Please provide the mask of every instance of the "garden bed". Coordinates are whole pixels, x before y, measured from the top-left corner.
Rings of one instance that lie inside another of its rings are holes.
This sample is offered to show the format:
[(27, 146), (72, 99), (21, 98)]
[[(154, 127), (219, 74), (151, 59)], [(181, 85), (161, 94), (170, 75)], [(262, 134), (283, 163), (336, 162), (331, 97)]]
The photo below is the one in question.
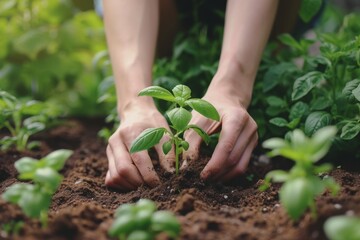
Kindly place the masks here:
[[(105, 152), (106, 145), (97, 136), (97, 132), (103, 125), (101, 121), (93, 120), (71, 120), (58, 127), (36, 136), (42, 143), (40, 150), (20, 153), (16, 151), (10, 151), (6, 153), (0, 153), (0, 193), (17, 180), (17, 173), (14, 167), (14, 162), (23, 156), (31, 156), (37, 158), (41, 158), (51, 151), (62, 148), (74, 150), (74, 153), (67, 162), (62, 172), (65, 177), (58, 191), (54, 196), (50, 212), (48, 228), (42, 229), (39, 222), (25, 217), (17, 206), (0, 201), (0, 226), (13, 220), (22, 220), (26, 223), (18, 236), (7, 236), (4, 231), (0, 229), (0, 239), (110, 239), (107, 235), (107, 231), (111, 224), (114, 210), (123, 203), (134, 202), (141, 198), (147, 198), (155, 201), (160, 209), (165, 209), (173, 211), (180, 221), (182, 226), (180, 239), (325, 239), (322, 228), (325, 220), (330, 216), (342, 214), (351, 214), (360, 215), (360, 164), (346, 164), (345, 158), (343, 165), (329, 173), (341, 186), (341, 190), (338, 196), (334, 197), (326, 192), (317, 199), (318, 216), (317, 220), (313, 220), (308, 212), (297, 222), (291, 221), (279, 203), (278, 194), (279, 185), (274, 185), (266, 192), (259, 192), (258, 188), (265, 174), (270, 170), (288, 164), (273, 162), (265, 165), (254, 158), (248, 171), (242, 178), (235, 180), (230, 185), (224, 185), (217, 183), (205, 183), (199, 179), (199, 172), (209, 158), (204, 156), (178, 177), (167, 174), (161, 174), (162, 184), (153, 189), (144, 186), (135, 191), (123, 193), (107, 188), (104, 184), (104, 180), (107, 169), (107, 160)], [(156, 169), (160, 167), (154, 161)]]

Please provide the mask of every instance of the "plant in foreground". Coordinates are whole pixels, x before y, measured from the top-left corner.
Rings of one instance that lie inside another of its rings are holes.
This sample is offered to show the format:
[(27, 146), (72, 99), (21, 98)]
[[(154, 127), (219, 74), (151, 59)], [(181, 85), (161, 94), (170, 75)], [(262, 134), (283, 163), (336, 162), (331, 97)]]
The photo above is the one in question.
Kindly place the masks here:
[(360, 219), (359, 217), (351, 216), (335, 216), (326, 220), (325, 224), (324, 225), (324, 230), (327, 237), (331, 240), (356, 240), (360, 239)]
[(28, 157), (24, 157), (15, 162), (15, 167), (19, 173), (18, 179), (23, 180), (29, 180), (33, 181), (33, 184), (27, 183), (16, 183), (10, 186), (2, 195), (3, 199), (6, 201), (19, 205), (27, 217), (38, 218), (42, 224), (43, 227), (46, 227), (48, 217), (47, 213), (50, 205), (52, 196), (58, 188), (63, 178), (58, 172), (62, 169), (66, 161), (72, 153), (72, 150), (58, 150), (51, 153), (39, 160)]
[(172, 93), (161, 87), (157, 86), (153, 86), (143, 89), (139, 94), (139, 96), (149, 96), (174, 103), (174, 108), (165, 112), (170, 122), (170, 126), (174, 131), (169, 131), (165, 128), (162, 127), (158, 128), (149, 128), (145, 130), (136, 138), (132, 144), (130, 151), (132, 153), (148, 149), (159, 143), (164, 134), (168, 134), (171, 139), (164, 143), (162, 147), (164, 153), (167, 154), (171, 149), (174, 144), (175, 148), (176, 172), (178, 175), (179, 167), (179, 157), (182, 152), (187, 150), (190, 144), (182, 138), (182, 134), (187, 130), (192, 129), (200, 135), (207, 145), (209, 142), (209, 136), (204, 130), (197, 126), (189, 123), (192, 117), (191, 112), (186, 108), (190, 108), (198, 112), (204, 116), (213, 120), (219, 121), (220, 117), (215, 107), (203, 99), (191, 98), (191, 92), (190, 88), (184, 85), (177, 85), (172, 89)]
[(49, 119), (53, 118), (59, 115), (59, 111), (56, 107), (50, 106), (46, 103), (33, 100), (26, 102), (21, 101), (12, 95), (4, 91), (0, 91), (0, 129), (5, 128), (10, 132), (11, 136), (7, 136), (0, 139), (1, 150), (6, 150), (13, 145), (15, 145), (17, 149), (21, 151), (27, 148), (30, 149), (38, 145), (37, 141), (28, 142), (30, 136), (45, 129), (46, 125), (49, 121)]
[(5, 237), (8, 237), (12, 235), (18, 235), (24, 224), (24, 222), (22, 221), (10, 221), (10, 222), (2, 224), (2, 226), (1, 228), (4, 233)]
[(109, 235), (113, 237), (117, 237), (122, 240), (126, 239), (129, 240), (150, 240), (155, 238), (158, 233), (165, 232), (170, 237), (174, 238), (178, 236), (180, 232), (180, 224), (174, 215), (168, 211), (156, 211), (156, 206), (153, 201), (146, 199), (141, 199), (135, 204), (123, 204), (115, 211), (115, 219), (109, 231)]
[(273, 149), (268, 155), (272, 157), (280, 155), (296, 162), (289, 172), (281, 170), (275, 170), (268, 173), (265, 178), (265, 182), (260, 188), (260, 190), (265, 190), (269, 187), (271, 179), (274, 182), (285, 182), (279, 191), (280, 200), (289, 215), (293, 220), (297, 220), (309, 206), (314, 218), (316, 217), (316, 211), (315, 198), (327, 189), (331, 191), (333, 195), (336, 195), (340, 187), (331, 177), (327, 176), (322, 179), (318, 175), (331, 171), (332, 167), (330, 164), (326, 163), (319, 165), (313, 165), (318, 161), (325, 156), (329, 149), (333, 138), (337, 131), (336, 127), (328, 126), (317, 131), (312, 138), (308, 138), (301, 130), (295, 129), (290, 135), (290, 141), (279, 138), (274, 138), (267, 140), (263, 143), (263, 147)]

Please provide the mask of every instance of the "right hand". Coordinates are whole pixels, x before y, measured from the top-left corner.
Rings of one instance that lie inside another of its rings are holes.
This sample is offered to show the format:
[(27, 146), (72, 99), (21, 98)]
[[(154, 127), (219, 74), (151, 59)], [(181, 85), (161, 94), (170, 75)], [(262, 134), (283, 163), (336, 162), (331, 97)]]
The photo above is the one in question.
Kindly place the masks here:
[[(105, 185), (127, 191), (128, 190), (133, 190), (144, 184), (154, 187), (160, 183), (160, 179), (155, 171), (151, 160), (147, 151), (142, 151), (131, 154), (129, 152), (132, 143), (137, 136), (145, 129), (150, 128), (164, 127), (169, 129), (166, 119), (159, 113), (154, 104), (148, 105), (140, 104), (136, 103), (131, 105), (124, 110), (121, 115), (121, 124), (117, 130), (109, 139), (106, 151), (108, 160), (109, 168), (105, 180)], [(167, 172), (173, 172), (174, 170), (175, 153), (171, 150), (166, 156), (162, 150), (162, 144), (168, 140), (168, 137), (164, 136), (159, 143), (154, 147), (159, 157), (160, 164)]]

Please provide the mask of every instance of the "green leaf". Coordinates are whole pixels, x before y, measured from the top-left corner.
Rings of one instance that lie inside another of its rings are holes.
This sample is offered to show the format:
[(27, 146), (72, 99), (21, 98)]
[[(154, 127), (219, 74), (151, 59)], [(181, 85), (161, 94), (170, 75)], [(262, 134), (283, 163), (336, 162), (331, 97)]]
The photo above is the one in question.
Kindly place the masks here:
[(288, 121), (285, 119), (280, 117), (277, 117), (270, 119), (269, 122), (274, 125), (280, 127), (286, 127), (288, 125)]
[(286, 146), (287, 146), (287, 145), (286, 141), (281, 138), (270, 138), (272, 139), (265, 140), (262, 145), (264, 147), (262, 148), (273, 149), (282, 148)]
[(291, 108), (290, 111), (289, 118), (291, 121), (298, 118), (301, 118), (307, 114), (309, 110), (309, 105), (303, 102), (299, 101), (300, 102), (296, 102)]
[(126, 203), (124, 205), (123, 203), (120, 207), (119, 206), (116, 210), (114, 215), (115, 217), (116, 218), (122, 215), (129, 215), (127, 214), (134, 215), (136, 213), (137, 209), (135, 205), (134, 204)]
[(170, 139), (169, 141), (165, 142), (162, 147), (163, 152), (165, 155), (169, 153), (172, 147), (172, 143)]
[(360, 85), (352, 91), (352, 93), (356, 99), (360, 102)]
[(136, 219), (135, 215), (127, 214), (123, 214), (125, 215), (121, 215), (115, 219), (108, 232), (111, 237), (121, 237), (119, 236), (127, 235), (134, 231), (137, 227), (136, 223)]
[(220, 121), (220, 117), (219, 114), (213, 105), (206, 101), (202, 99), (190, 99), (186, 101), (185, 100), (185, 104), (189, 105), (190, 107), (204, 116), (211, 119), (216, 121)]
[(304, 130), (306, 135), (310, 136), (314, 134), (317, 130), (328, 125), (330, 125), (332, 119), (330, 114), (326, 112), (322, 111), (318, 111), (310, 114), (307, 118), (305, 122), (305, 126)]
[(332, 101), (329, 99), (325, 97), (318, 97), (314, 99), (313, 99), (310, 105), (311, 106), (311, 110), (316, 110), (318, 111), (323, 110), (331, 106), (332, 105)]
[(184, 101), (185, 101), (191, 97), (191, 92), (190, 88), (184, 85), (179, 85), (175, 86), (172, 90), (172, 91), (175, 97), (184, 99)]
[(175, 97), (166, 89), (158, 86), (150, 86), (140, 91), (139, 96), (148, 96), (164, 100), (168, 101), (173, 102), (175, 101)]
[(307, 23), (308, 22), (313, 18), (320, 9), (322, 4), (322, 0), (302, 0), (302, 1), (299, 14), (302, 20)]
[(210, 138), (208, 134), (201, 128), (195, 125), (190, 124), (187, 128), (188, 129), (193, 129), (203, 140), (206, 144), (209, 144), (210, 140)]
[(307, 94), (324, 79), (323, 75), (321, 72), (313, 71), (314, 72), (310, 72), (305, 75), (301, 77), (296, 79), (293, 86), (292, 98), (293, 102), (303, 97)]
[(140, 199), (136, 204), (136, 206), (138, 209), (147, 210), (151, 212), (155, 212), (157, 207), (156, 208), (156, 204), (151, 200), (147, 199)]
[(46, 168), (41, 168), (36, 170), (33, 181), (42, 185), (44, 185), (48, 186), (52, 194), (53, 193), (54, 193), (60, 184), (62, 180), (62, 176), (53, 169), (49, 167), (44, 167)]
[(148, 149), (159, 143), (161, 139), (166, 131), (166, 129), (164, 128), (149, 128), (145, 130), (133, 141), (130, 151), (130, 153), (133, 153)]
[(180, 225), (178, 221), (175, 216), (171, 213), (167, 211), (158, 211), (153, 214), (151, 222), (152, 222), (151, 227), (152, 230), (158, 233), (163, 232), (167, 233), (167, 235), (173, 238), (175, 238), (179, 235), (180, 231)]
[(356, 102), (355, 95), (354, 97), (353, 91), (356, 89), (360, 86), (360, 79), (354, 79), (354, 80), (347, 82), (343, 90), (342, 89), (342, 93), (345, 97), (345, 98), (351, 102)]
[(173, 127), (178, 131), (180, 131), (184, 130), (189, 123), (192, 117), (192, 114), (187, 110), (181, 107), (179, 108), (175, 108), (171, 110), (166, 113), (169, 118), (170, 122), (171, 122)]
[(300, 51), (302, 51), (303, 50), (301, 45), (300, 45), (296, 39), (289, 34), (283, 34), (278, 37), (278, 38), (282, 43), (288, 46), (296, 49)]
[(31, 58), (35, 58), (39, 52), (45, 49), (49, 46), (51, 40), (50, 31), (48, 28), (39, 28), (37, 29), (33, 29), (29, 31), (26, 31), (24, 34), (14, 41), (14, 47), (17, 52), (24, 54)]
[(291, 74), (296, 71), (297, 71), (297, 67), (292, 63), (286, 62), (282, 62), (278, 64), (273, 66), (267, 70), (264, 76), (263, 81), (263, 92), (267, 92), (269, 91), (278, 85), (286, 76)]
[(278, 183), (287, 181), (288, 180), (290, 175), (286, 171), (282, 170), (274, 170), (267, 173), (266, 178), (268, 179), (272, 179), (273, 182), (278, 182)]
[(25, 214), (29, 217), (39, 218), (41, 214), (43, 211), (47, 212), (49, 208), (51, 200), (51, 195), (40, 191), (41, 190), (33, 189), (35, 190), (31, 191), (24, 192), (19, 200), (18, 204), (22, 209)]
[(360, 123), (356, 121), (352, 121), (350, 122), (349, 122), (342, 127), (341, 132), (340, 138), (344, 139), (345, 140), (350, 140), (354, 138), (359, 134), (360, 130)]
[(287, 124), (287, 127), (290, 129), (295, 129), (297, 127), (301, 120), (300, 118), (296, 118), (294, 119), (290, 122)]
[(36, 115), (41, 113), (44, 109), (46, 107), (44, 103), (38, 101), (32, 100), (28, 102), (23, 106), (22, 113), (26, 115)]
[(2, 194), (2, 198), (6, 201), (12, 203), (18, 203), (23, 193), (33, 190), (34, 186), (30, 184), (24, 183), (16, 183), (7, 188), (5, 192)]
[(324, 230), (327, 237), (331, 240), (356, 240), (360, 239), (360, 219), (359, 217), (351, 216), (335, 216), (326, 220), (325, 224), (324, 225)]
[(65, 163), (68, 158), (72, 155), (73, 151), (64, 149), (60, 149), (52, 152), (40, 160), (44, 163), (44, 165), (53, 169), (57, 171), (61, 170), (64, 166)]
[(154, 238), (152, 234), (150, 232), (142, 230), (134, 230), (136, 231), (131, 232), (126, 239), (129, 240), (153, 240)]
[(188, 150), (189, 146), (189, 143), (186, 141), (181, 141), (180, 145), (185, 151)]
[(311, 191), (312, 187), (308, 180), (304, 178), (297, 178), (286, 182), (281, 188), (279, 194), (280, 200), (290, 217), (294, 220), (298, 220), (307, 208), (312, 201), (313, 203), (313, 195)]
[[(24, 177), (19, 178), (23, 180), (27, 180), (31, 179), (31, 177), (35, 172), (38, 166), (38, 160), (28, 157), (23, 157), (15, 162), (15, 167), (20, 174), (20, 175), (24, 175)], [(27, 177), (28, 176), (30, 177)]]

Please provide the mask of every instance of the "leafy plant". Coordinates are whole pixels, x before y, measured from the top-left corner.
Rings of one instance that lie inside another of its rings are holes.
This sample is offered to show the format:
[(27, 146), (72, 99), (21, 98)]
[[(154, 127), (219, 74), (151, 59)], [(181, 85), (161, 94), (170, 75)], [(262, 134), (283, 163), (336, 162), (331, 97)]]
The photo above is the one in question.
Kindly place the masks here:
[(6, 234), (5, 238), (6, 237), (8, 237), (12, 235), (18, 235), (24, 224), (24, 222), (22, 221), (10, 221), (10, 222), (2, 224), (2, 232), (3, 230)]
[(319, 165), (314, 164), (326, 155), (331, 145), (332, 140), (337, 132), (336, 127), (328, 126), (317, 131), (312, 138), (308, 138), (301, 130), (297, 129), (290, 134), (288, 141), (280, 138), (274, 138), (266, 140), (263, 144), (263, 148), (268, 148), (273, 150), (267, 154), (271, 157), (280, 155), (294, 161), (295, 165), (287, 172), (283, 170), (277, 170), (271, 171), (266, 175), (264, 184), (260, 188), (260, 190), (265, 190), (270, 186), (270, 181), (277, 182), (284, 182), (279, 193), (280, 200), (290, 217), (294, 220), (298, 220), (307, 208), (310, 208), (313, 217), (316, 218), (316, 209), (315, 198), (327, 189), (331, 191), (333, 195), (337, 194), (340, 187), (329, 175), (321, 179), (319, 175), (329, 172), (332, 168), (331, 164), (326, 163)]
[(52, 196), (58, 188), (63, 178), (58, 172), (62, 169), (66, 161), (72, 153), (72, 151), (61, 149), (62, 150), (57, 150), (51, 153), (39, 160), (28, 157), (24, 157), (15, 162), (15, 167), (19, 173), (19, 180), (32, 181), (34, 184), (26, 183), (16, 183), (12, 185), (2, 194), (2, 198), (6, 201), (19, 205), (24, 213), (29, 217), (39, 219), (43, 227), (47, 227), (48, 214), (47, 214), (51, 201)]
[(360, 239), (360, 219), (359, 217), (351, 216), (335, 216), (328, 219), (327, 219), (324, 225), (324, 230), (327, 237), (331, 240), (355, 240)]
[(109, 231), (109, 235), (113, 237), (117, 237), (121, 240), (148, 240), (155, 239), (157, 234), (164, 232), (171, 238), (176, 238), (180, 232), (180, 224), (174, 215), (168, 211), (156, 211), (156, 206), (154, 202), (147, 199), (141, 199), (135, 204), (123, 204), (115, 211), (115, 219)]
[(92, 114), (100, 114), (102, 109), (97, 108), (95, 96), (98, 84), (101, 79), (101, 72), (93, 68), (90, 60), (98, 51), (106, 49), (102, 19), (92, 10), (82, 11), (73, 3), (80, 1), (66, 0), (59, 1), (53, 0), (44, 1), (40, 0), (25, 1), (19, 0), (10, 0), (0, 2), (0, 33), (1, 37), (0, 46), (0, 88), (12, 93), (17, 96), (26, 96), (43, 101), (51, 99), (66, 107), (69, 112), (79, 115)]
[(38, 145), (37, 141), (28, 142), (31, 135), (39, 132), (45, 129), (50, 120), (56, 117), (60, 114), (60, 110), (55, 106), (53, 106), (48, 103), (32, 100), (27, 102), (21, 101), (12, 95), (4, 91), (0, 91), (0, 129), (5, 128), (10, 132), (11, 136), (6, 136), (0, 139), (1, 150), (6, 150), (13, 145), (15, 145), (17, 149), (21, 151), (26, 149), (30, 149)]
[(189, 123), (192, 117), (191, 112), (186, 108), (191, 108), (206, 117), (216, 121), (220, 121), (220, 117), (215, 107), (203, 99), (191, 98), (191, 92), (190, 88), (184, 85), (178, 85), (172, 89), (172, 93), (161, 87), (157, 86), (153, 86), (143, 89), (139, 94), (139, 96), (149, 96), (167, 101), (173, 103), (173, 108), (167, 111), (166, 114), (170, 122), (170, 126), (173, 130), (173, 132), (163, 127), (159, 128), (150, 128), (143, 131), (133, 142), (130, 151), (132, 153), (148, 149), (159, 143), (162, 137), (167, 134), (171, 139), (164, 143), (162, 147), (164, 153), (167, 154), (171, 150), (174, 144), (175, 151), (176, 173), (178, 175), (179, 167), (179, 156), (184, 150), (186, 151), (189, 147), (189, 143), (182, 138), (182, 134), (187, 130), (191, 129), (201, 136), (205, 143), (208, 143), (210, 139), (208, 135), (204, 130), (197, 126)]
[[(282, 50), (275, 43), (269, 44), (265, 52), (257, 77), (250, 109), (250, 113), (258, 124), (260, 138), (265, 139), (272, 137), (284, 137), (297, 128), (303, 130), (308, 137), (312, 136), (317, 130), (325, 126), (334, 125), (339, 129), (333, 145), (333, 157), (337, 153), (342, 156), (347, 153), (354, 157), (360, 157), (360, 143), (359, 138), (360, 134), (360, 111), (359, 90), (360, 62), (358, 52), (360, 45), (360, 29), (358, 25), (360, 14), (350, 14), (344, 18), (343, 23), (335, 33), (319, 33), (313, 39), (296, 39), (288, 34), (279, 37), (279, 41), (287, 47)], [(322, 1), (305, 1), (309, 4), (317, 4)]]

